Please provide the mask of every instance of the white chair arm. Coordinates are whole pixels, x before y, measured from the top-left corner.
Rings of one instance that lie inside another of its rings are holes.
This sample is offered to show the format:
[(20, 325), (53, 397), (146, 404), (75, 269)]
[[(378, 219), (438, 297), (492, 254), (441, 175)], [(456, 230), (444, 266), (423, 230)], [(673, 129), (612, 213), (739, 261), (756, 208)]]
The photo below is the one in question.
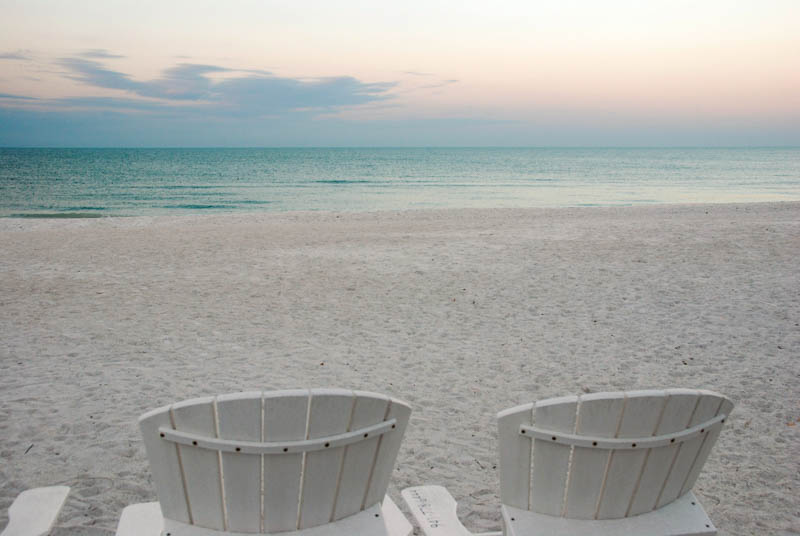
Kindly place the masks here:
[[(457, 503), (448, 491), (442, 486), (431, 485), (406, 488), (401, 493), (414, 518), (426, 536), (475, 536), (462, 525), (457, 516)], [(489, 533), (480, 533), (480, 536), (502, 536), (502, 532), (491, 532)]]
[(48, 533), (54, 524), (70, 490), (66, 485), (30, 489), (20, 493), (9, 508), (9, 523), (0, 536), (42, 536)]

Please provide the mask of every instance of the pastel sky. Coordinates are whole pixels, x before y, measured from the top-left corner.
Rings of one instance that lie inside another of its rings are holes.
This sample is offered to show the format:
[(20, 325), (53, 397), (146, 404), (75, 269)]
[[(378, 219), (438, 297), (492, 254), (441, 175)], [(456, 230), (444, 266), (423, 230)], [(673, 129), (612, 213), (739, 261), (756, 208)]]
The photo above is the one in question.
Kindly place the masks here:
[(402, 2), (206, 0), (0, 0), (0, 146), (420, 146), (487, 145), (514, 146), (643, 146), (800, 145), (800, 0), (621, 1), (565, 0), (559, 2), (406, 0)]

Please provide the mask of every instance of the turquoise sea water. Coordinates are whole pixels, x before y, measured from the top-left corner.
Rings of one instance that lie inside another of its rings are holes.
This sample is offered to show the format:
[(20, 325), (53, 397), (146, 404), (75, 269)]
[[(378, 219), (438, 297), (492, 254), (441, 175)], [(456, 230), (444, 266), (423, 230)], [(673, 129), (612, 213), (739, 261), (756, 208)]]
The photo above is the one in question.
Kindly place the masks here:
[(78, 217), (260, 211), (316, 210), (359, 211), (467, 207), (538, 207), (636, 205), (661, 203), (730, 202), (800, 200), (800, 148), (668, 148), (398, 148), (194, 149), (0, 149), (0, 217)]

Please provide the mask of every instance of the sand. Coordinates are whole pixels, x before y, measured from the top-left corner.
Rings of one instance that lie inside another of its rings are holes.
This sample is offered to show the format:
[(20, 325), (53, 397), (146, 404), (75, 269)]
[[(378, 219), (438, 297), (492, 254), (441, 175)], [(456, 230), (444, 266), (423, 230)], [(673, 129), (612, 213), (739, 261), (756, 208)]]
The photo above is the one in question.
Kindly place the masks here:
[(6, 509), (20, 490), (61, 483), (74, 487), (54, 535), (112, 534), (123, 506), (156, 498), (135, 420), (143, 411), (186, 398), (246, 390), (331, 386), (379, 391), (408, 400), (414, 411), (389, 492), (400, 503), (399, 489), (428, 482), (446, 485), (458, 500), (461, 518), (470, 530), (500, 529), (494, 416), (501, 409), (546, 397), (611, 390), (674, 387), (709, 388), (730, 396), (737, 406), (694, 489), (722, 534), (799, 534), (800, 525), (800, 203), (609, 208), (461, 210), (345, 214), (307, 213), (59, 220), (0, 219), (0, 528), (7, 522)]

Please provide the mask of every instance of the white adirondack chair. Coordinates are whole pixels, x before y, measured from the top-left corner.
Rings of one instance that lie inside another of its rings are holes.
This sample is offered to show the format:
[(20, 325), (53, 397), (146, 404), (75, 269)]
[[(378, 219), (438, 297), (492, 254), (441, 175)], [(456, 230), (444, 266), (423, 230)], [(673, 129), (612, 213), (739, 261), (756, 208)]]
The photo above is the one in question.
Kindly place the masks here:
[[(731, 400), (710, 391), (671, 389), (667, 390), (602, 393), (551, 399), (512, 408), (498, 414), (500, 490), (504, 536), (626, 535), (672, 536), (716, 534), (716, 530), (691, 490), (732, 408)], [(461, 536), (469, 534), (455, 517), (455, 503), (444, 488), (433, 486), (404, 489), (403, 496), (426, 535)]]
[(68, 486), (52, 486), (50, 487), (35, 488), (24, 491), (17, 496), (8, 511), (9, 521), (6, 527), (2, 532), (0, 536), (43, 536), (49, 533), (55, 522), (65, 502), (70, 490)]
[(348, 390), (316, 389), (268, 392), (252, 392), (196, 399), (157, 409), (142, 416), (139, 422), (160, 502), (128, 506), (124, 511), (117, 530), (117, 536), (145, 536), (158, 533), (168, 536), (237, 536), (279, 533), (300, 536), (408, 536), (412, 527), (385, 493), (410, 413), (408, 404), (377, 394)]

